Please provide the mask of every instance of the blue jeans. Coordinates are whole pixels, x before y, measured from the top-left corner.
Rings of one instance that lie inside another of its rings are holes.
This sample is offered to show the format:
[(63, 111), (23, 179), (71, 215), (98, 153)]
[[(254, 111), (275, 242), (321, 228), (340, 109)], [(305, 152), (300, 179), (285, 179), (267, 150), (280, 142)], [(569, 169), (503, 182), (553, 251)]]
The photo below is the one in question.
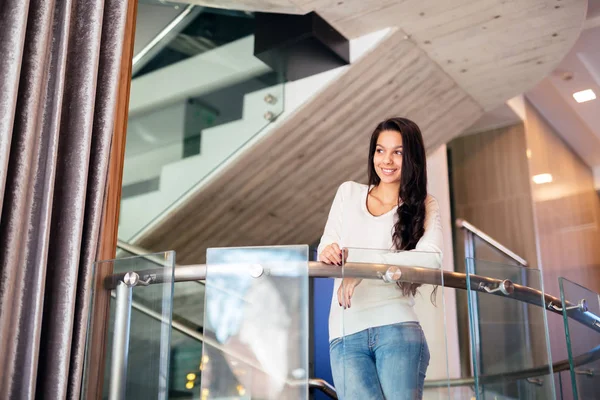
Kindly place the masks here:
[(427, 368), (429, 364), (430, 354), (424, 334), (418, 322), (406, 322), (397, 324), (383, 326), (367, 329), (354, 334), (332, 340), (330, 344), (330, 357), (334, 384), (340, 400), (409, 400), (422, 399), (424, 382)]

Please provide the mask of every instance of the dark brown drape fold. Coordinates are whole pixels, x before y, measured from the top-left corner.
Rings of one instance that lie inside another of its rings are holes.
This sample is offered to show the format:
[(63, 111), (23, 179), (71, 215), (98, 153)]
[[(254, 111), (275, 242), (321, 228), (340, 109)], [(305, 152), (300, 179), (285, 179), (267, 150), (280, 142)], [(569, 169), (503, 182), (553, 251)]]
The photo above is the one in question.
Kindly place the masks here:
[[(128, 1), (118, 0), (105, 0), (98, 74), (90, 163), (94, 168), (90, 170), (88, 176), (86, 206), (86, 216), (84, 222), (84, 232), (99, 232), (101, 223), (108, 168), (112, 134), (114, 127), (115, 110), (118, 94), (118, 87), (116, 83), (119, 79), (123, 41), (127, 16)], [(85, 344), (87, 329), (86, 323), (89, 310), (89, 289), (92, 284), (92, 271), (91, 267), (96, 259), (98, 241), (96, 236), (87, 235), (82, 242), (81, 263), (76, 299), (75, 322), (71, 358), (68, 399), (79, 399), (80, 382), (83, 373)]]
[(5, 0), (0, 3), (0, 155), (0, 393), (0, 399), (79, 398), (90, 295), (90, 288), (101, 220), (111, 142), (112, 138), (128, 0)]

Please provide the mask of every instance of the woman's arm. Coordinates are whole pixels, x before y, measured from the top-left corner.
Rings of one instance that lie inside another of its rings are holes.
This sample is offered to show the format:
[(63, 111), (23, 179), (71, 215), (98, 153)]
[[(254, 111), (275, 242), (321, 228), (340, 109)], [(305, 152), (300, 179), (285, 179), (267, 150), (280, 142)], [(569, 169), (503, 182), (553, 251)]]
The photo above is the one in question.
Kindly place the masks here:
[(342, 212), (343, 206), (343, 196), (344, 186), (348, 183), (343, 183), (338, 189), (332, 204), (320, 243), (318, 247), (317, 254), (320, 255), (327, 246), (333, 244), (339, 244), (341, 239), (342, 224), (343, 218)]

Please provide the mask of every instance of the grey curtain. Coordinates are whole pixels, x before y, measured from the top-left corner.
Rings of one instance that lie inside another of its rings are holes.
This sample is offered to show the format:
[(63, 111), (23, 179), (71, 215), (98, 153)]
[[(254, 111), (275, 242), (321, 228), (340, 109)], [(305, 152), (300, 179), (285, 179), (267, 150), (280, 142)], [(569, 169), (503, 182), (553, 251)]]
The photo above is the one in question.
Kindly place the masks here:
[(0, 0), (0, 399), (74, 399), (79, 397), (90, 295), (90, 288), (101, 220), (113, 127), (128, 0)]

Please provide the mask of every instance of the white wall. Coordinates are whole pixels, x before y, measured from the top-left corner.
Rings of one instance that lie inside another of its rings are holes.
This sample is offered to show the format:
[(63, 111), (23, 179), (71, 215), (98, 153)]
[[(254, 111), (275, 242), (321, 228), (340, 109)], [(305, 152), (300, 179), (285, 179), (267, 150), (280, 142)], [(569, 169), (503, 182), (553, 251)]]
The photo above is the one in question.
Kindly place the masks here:
[[(415, 308), (428, 341), (431, 355), (431, 360), (426, 379), (444, 379), (448, 375), (452, 378), (460, 377), (459, 353), (455, 293), (454, 289), (447, 289), (438, 287), (437, 307), (433, 307), (428, 296), (431, 291), (427, 287), (417, 298)], [(451, 211), (446, 147), (445, 145), (428, 155), (428, 177), (429, 183), (428, 192), (436, 198), (439, 204), (442, 222), (444, 239), (443, 260), (443, 270), (454, 271), (453, 256)], [(437, 398), (435, 393), (432, 398)]]

